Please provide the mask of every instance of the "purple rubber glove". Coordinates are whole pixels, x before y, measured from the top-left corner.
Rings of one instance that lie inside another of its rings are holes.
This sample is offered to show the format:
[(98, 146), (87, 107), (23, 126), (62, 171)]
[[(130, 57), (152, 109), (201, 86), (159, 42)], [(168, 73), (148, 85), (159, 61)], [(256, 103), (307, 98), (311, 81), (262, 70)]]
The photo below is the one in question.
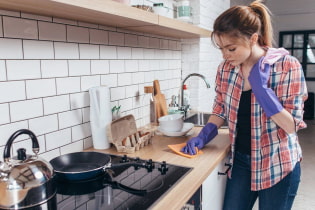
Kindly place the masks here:
[(268, 88), (267, 84), (270, 76), (270, 65), (267, 63), (264, 64), (264, 69), (261, 69), (262, 62), (264, 58), (263, 56), (253, 67), (249, 75), (248, 79), (251, 85), (253, 93), (254, 93), (258, 102), (265, 112), (267, 116), (268, 117), (272, 117), (271, 116), (280, 112), (283, 108), (283, 107), (279, 101), (279, 100), (272, 89)]
[(194, 137), (189, 140), (186, 145), (186, 146), (181, 149), (181, 152), (192, 155), (195, 155), (196, 153), (195, 147), (198, 147), (196, 148), (201, 149), (208, 143), (218, 134), (218, 130), (216, 125), (212, 123), (207, 123), (202, 129), (198, 135), (197, 137)]

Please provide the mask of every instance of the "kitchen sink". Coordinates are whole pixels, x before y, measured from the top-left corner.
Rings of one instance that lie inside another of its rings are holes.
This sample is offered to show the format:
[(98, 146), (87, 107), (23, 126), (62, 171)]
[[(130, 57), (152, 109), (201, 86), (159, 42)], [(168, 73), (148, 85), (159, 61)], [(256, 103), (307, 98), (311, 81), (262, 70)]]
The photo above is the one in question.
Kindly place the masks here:
[[(185, 122), (193, 123), (195, 126), (199, 126), (201, 127), (205, 125), (208, 121), (209, 118), (211, 114), (210, 113), (198, 112), (191, 115), (188, 115), (184, 121)], [(227, 123), (225, 122), (221, 128), (227, 128)]]

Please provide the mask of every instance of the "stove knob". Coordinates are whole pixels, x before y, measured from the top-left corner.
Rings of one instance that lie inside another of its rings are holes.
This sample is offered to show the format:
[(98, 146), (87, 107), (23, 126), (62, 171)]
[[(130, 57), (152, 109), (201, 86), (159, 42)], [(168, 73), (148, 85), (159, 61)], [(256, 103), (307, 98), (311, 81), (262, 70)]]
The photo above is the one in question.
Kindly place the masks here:
[(127, 156), (128, 155), (124, 155), (121, 160), (120, 163), (124, 163), (129, 162), (129, 160)]
[(164, 160), (160, 166), (161, 167), (157, 169), (161, 172), (161, 175), (167, 174), (166, 173), (168, 170), (167, 166), (165, 161)]
[(148, 172), (152, 172), (155, 167), (155, 165), (153, 161), (151, 160), (153, 159), (149, 159), (147, 162), (146, 160), (145, 167), (148, 171)]

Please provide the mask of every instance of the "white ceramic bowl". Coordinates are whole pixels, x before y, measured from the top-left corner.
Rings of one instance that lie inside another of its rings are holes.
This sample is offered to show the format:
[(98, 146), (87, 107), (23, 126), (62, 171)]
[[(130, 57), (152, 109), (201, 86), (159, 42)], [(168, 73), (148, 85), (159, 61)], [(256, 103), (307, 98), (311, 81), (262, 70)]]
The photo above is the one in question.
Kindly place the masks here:
[(173, 132), (177, 132), (182, 130), (184, 122), (183, 121), (183, 115), (181, 114), (170, 114), (172, 115), (167, 115), (163, 116), (158, 119), (160, 128), (165, 131)]

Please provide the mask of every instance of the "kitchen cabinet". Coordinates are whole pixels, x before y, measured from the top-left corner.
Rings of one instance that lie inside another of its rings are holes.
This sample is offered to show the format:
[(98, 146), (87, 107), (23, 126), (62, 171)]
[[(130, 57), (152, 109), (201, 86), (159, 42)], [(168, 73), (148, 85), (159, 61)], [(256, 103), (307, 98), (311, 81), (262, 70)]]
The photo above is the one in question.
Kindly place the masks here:
[(104, 25), (132, 31), (147, 33), (177, 38), (191, 38), (210, 37), (211, 31), (205, 29), (191, 24), (159, 15), (109, 0), (30, 0), (0, 0), (0, 9), (19, 11), (46, 16), (50, 16), (91, 23)]
[(221, 209), (223, 208), (223, 204), (224, 198), (227, 175), (219, 175), (218, 172), (225, 172), (227, 167), (225, 164), (228, 160), (228, 158), (226, 158), (221, 161), (207, 178), (203, 183), (202, 186), (202, 209), (209, 210), (214, 210)]

